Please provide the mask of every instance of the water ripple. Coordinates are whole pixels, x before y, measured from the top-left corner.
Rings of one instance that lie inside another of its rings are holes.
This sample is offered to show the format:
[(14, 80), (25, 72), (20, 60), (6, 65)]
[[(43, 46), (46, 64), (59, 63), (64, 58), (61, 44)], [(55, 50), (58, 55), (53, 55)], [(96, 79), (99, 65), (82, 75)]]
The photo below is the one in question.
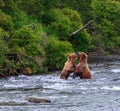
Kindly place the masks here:
[[(100, 111), (119, 111), (120, 105), (120, 68), (119, 70), (120, 65), (119, 61), (117, 62), (108, 62), (100, 64), (99, 63), (97, 67), (96, 68), (94, 64), (90, 64), (92, 72), (93, 79), (91, 80), (83, 80), (79, 78), (74, 79), (70, 78), (67, 80), (68, 81), (59, 79), (60, 72), (55, 72), (52, 74), (45, 75), (29, 76), (21, 75), (18, 77), (11, 77), (7, 80), (1, 79), (0, 82), (0, 111), (49, 111)], [(25, 101), (25, 98), (31, 96), (35, 96), (49, 99), (53, 102), (50, 104), (36, 104)]]

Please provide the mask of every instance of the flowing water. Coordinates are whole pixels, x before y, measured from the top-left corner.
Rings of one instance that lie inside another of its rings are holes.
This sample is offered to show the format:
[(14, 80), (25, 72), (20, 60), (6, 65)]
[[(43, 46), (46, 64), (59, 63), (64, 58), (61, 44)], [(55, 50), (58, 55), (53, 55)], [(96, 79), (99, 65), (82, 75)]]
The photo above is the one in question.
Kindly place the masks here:
[[(0, 80), (0, 111), (120, 111), (120, 61), (116, 61), (118, 62), (109, 62), (98, 64), (97, 68), (94, 64), (90, 64), (90, 66), (92, 73), (93, 79), (91, 80), (83, 80), (78, 78), (74, 79), (73, 80), (70, 76), (67, 81), (59, 79), (59, 72), (55, 72), (51, 74), (45, 75), (29, 76), (21, 75), (18, 77), (11, 77), (7, 80), (3, 79)], [(48, 99), (52, 101), (52, 103), (41, 103), (43, 104), (33, 103), (28, 102), (24, 99), (27, 97), (30, 97), (33, 96)]]

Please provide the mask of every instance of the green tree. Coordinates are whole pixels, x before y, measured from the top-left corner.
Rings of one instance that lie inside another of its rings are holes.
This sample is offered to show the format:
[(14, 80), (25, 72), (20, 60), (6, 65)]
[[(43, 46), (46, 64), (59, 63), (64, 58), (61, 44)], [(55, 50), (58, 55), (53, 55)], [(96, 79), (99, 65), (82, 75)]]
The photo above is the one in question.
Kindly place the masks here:
[(73, 45), (75, 51), (77, 52), (82, 51), (82, 52), (86, 52), (92, 49), (90, 48), (92, 47), (91, 44), (92, 38), (90, 34), (85, 30), (81, 31), (83, 32), (80, 32), (76, 35), (75, 35), (71, 41), (71, 42)]
[(66, 8), (61, 10), (59, 9), (50, 10), (52, 11), (50, 12), (52, 17), (51, 17), (53, 20), (50, 25), (47, 26), (47, 30), (48, 34), (49, 34), (53, 35), (52, 34), (56, 35), (59, 39), (60, 40), (68, 40), (70, 36), (70, 35), (72, 32), (73, 31), (80, 27), (81, 25), (82, 27), (82, 23), (81, 20), (80, 15), (77, 11), (70, 9), (68, 9)]
[(13, 30), (13, 28), (14, 24), (13, 24), (11, 16), (10, 16), (6, 14), (1, 10), (0, 11), (0, 27), (4, 29), (5, 31), (9, 31)]
[(0, 27), (0, 50), (1, 48), (0, 57), (0, 67), (2, 67), (2, 65), (5, 59), (5, 54), (7, 54), (9, 50), (5, 40), (9, 35), (6, 33), (8, 32), (6, 32), (2, 29)]
[(0, 8), (4, 7), (5, 3), (4, 4), (3, 0), (0, 0)]
[[(21, 28), (15, 31), (14, 32), (11, 37), (11, 44), (12, 48), (11, 46), (12, 51), (17, 52), (24, 54), (28, 54), (28, 55), (30, 54), (32, 56), (38, 55), (42, 55), (44, 54), (44, 50), (41, 48), (40, 44), (41, 38), (40, 36), (36, 36), (36, 35), (32, 29), (28, 27), (24, 27), (22, 28)], [(30, 51), (31, 50), (33, 51)]]
[(54, 37), (50, 37), (49, 40), (49, 42), (45, 49), (46, 54), (47, 58), (45, 62), (45, 65), (49, 66), (47, 67), (51, 69), (53, 68), (54, 69), (61, 69), (62, 68), (64, 63), (66, 60), (66, 55), (69, 53), (73, 53), (74, 51), (72, 46), (69, 42), (65, 41), (60, 41), (58, 40)]
[[(95, 28), (94, 35), (95, 33), (94, 37), (95, 35), (99, 40), (98, 39), (99, 43), (98, 44), (102, 43), (104, 47), (104, 49), (107, 48), (112, 48), (116, 47), (117, 43), (116, 46), (113, 41), (113, 39), (118, 38), (120, 30), (120, 3), (119, 1), (107, 0), (93, 0), (91, 5), (93, 13), (93, 17), (95, 20), (94, 26)], [(95, 42), (97, 42), (96, 40)]]
[[(27, 1), (23, 0), (20, 0), (16, 1), (17, 6), (21, 9), (25, 11), (28, 15), (30, 15), (39, 19), (43, 14), (45, 9), (43, 4), (44, 2), (44, 0), (31, 0)], [(32, 8), (31, 9), (31, 7), (32, 7)]]
[(61, 0), (59, 4), (61, 5), (59, 6), (64, 8), (65, 7), (78, 11), (81, 15), (82, 22), (85, 24), (86, 23), (92, 19), (91, 9), (90, 5), (92, 1), (93, 0), (62, 0), (62, 2)]

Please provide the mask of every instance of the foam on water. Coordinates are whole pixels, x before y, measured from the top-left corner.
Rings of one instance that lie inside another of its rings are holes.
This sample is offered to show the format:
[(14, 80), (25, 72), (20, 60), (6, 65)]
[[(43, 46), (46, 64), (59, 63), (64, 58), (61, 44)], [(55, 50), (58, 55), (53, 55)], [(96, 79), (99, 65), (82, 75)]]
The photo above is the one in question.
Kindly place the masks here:
[[(0, 95), (0, 111), (49, 111), (74, 111), (72, 110), (81, 111), (103, 111), (101, 110), (108, 111), (118, 111), (119, 107), (120, 107), (119, 102), (120, 104), (120, 94), (119, 96), (120, 90), (120, 74), (119, 76), (120, 71), (119, 67), (120, 65), (112, 62), (113, 63), (107, 64), (105, 61), (105, 64), (99, 66), (92, 69), (91, 69), (93, 77), (91, 80), (85, 80), (78, 78), (73, 79), (69, 76), (68, 80), (63, 80), (59, 78), (60, 74), (59, 72), (57, 73), (50, 74), (46, 75), (28, 76), (21, 75), (17, 77), (11, 77), (7, 80), (1, 80), (0, 83), (0, 90), (1, 88)], [(48, 105), (44, 104), (43, 105), (39, 104), (32, 104), (28, 102), (27, 102), (23, 99), (30, 96), (35, 96), (49, 99), (53, 102), (52, 103)], [(29, 89), (30, 87), (30, 90), (21, 90), (21, 88)], [(6, 90), (1, 90), (4, 89)], [(13, 90), (8, 90), (11, 89)]]
[(5, 83), (4, 88), (22, 88), (26, 86), (28, 86), (22, 83), (20, 84), (15, 85), (13, 84), (6, 84)]
[(120, 69), (112, 69), (111, 71), (115, 73), (120, 73)]
[(4, 84), (2, 84), (1, 88), (4, 89), (2, 88), (8, 89), (6, 88), (10, 89), (15, 88), (13, 89), (17, 88), (15, 89), (20, 88), (31, 88), (42, 87), (42, 85), (39, 81), (41, 77), (42, 76), (29, 76), (21, 75), (18, 77), (10, 77), (9, 80), (5, 81)]
[(115, 91), (120, 90), (120, 87), (118, 86), (111, 86), (113, 87), (107, 86), (105, 86), (100, 89), (109, 90), (117, 90)]

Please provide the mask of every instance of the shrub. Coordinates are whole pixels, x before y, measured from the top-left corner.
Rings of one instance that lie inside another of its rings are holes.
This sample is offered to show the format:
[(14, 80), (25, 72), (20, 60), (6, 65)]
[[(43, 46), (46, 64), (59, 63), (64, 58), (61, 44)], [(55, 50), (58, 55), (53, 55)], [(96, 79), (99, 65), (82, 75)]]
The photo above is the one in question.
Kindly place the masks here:
[(0, 0), (0, 8), (3, 7), (4, 7), (5, 3), (4, 4), (3, 0)]
[(69, 42), (65, 41), (59, 41), (54, 37), (50, 37), (49, 40), (49, 42), (46, 48), (45, 49), (46, 55), (47, 57), (45, 63), (47, 66), (53, 68), (58, 69), (62, 68), (64, 63), (66, 60), (66, 54), (71, 52), (72, 54), (74, 51), (72, 46)]
[(7, 54), (9, 50), (8, 51), (8, 47), (4, 39), (4, 38), (8, 36), (7, 32), (6, 32), (2, 29), (0, 27), (0, 50), (1, 48), (0, 53), (0, 66), (1, 68), (3, 61), (4, 63), (5, 55), (6, 54)]
[[(91, 4), (92, 9), (93, 17), (95, 21), (94, 26), (94, 30), (95, 28), (94, 33), (96, 34), (95, 36), (99, 37), (99, 41), (101, 42), (104, 47), (103, 48), (104, 50), (111, 47), (111, 49), (114, 48), (114, 47), (117, 42), (114, 41), (114, 38), (118, 37), (120, 34), (119, 35), (120, 29), (120, 12), (119, 14), (120, 10), (120, 3), (119, 1), (105, 0), (93, 0)], [(108, 51), (107, 49), (106, 51)]]
[(88, 51), (91, 45), (92, 37), (91, 38), (90, 34), (86, 33), (88, 32), (84, 30), (84, 31), (81, 32), (76, 35), (71, 41), (71, 43), (72, 43), (75, 50), (77, 52), (81, 51), (86, 52)]
[(65, 8), (61, 10), (59, 9), (55, 10), (51, 10), (50, 14), (51, 13), (52, 13), (50, 17), (53, 16), (53, 21), (50, 22), (52, 23), (47, 26), (47, 30), (48, 34), (55, 35), (59, 40), (63, 40), (63, 41), (67, 40), (71, 42), (72, 43), (75, 50), (76, 51), (87, 51), (89, 48), (91, 44), (91, 37), (89, 33), (88, 35), (88, 32), (84, 30), (80, 32), (76, 35), (75, 36), (72, 40), (70, 40), (70, 36), (72, 32), (73, 32), (79, 28), (82, 27), (82, 23), (80, 15), (77, 11), (71, 9)]
[(29, 44), (30, 43), (34, 42), (34, 37), (33, 33), (31, 29), (27, 27), (22, 27), (24, 28), (21, 28), (13, 32), (11, 40), (11, 41), (14, 48), (14, 44), (15, 46), (18, 45), (19, 47), (23, 47)]
[(46, 55), (45, 54), (44, 50), (41, 48), (40, 44), (32, 43), (30, 45), (29, 43), (26, 47), (25, 45), (25, 48), (27, 55), (33, 56), (33, 57), (37, 55), (42, 56)]
[(10, 16), (6, 14), (0, 10), (0, 24), (1, 28), (2, 28), (6, 31), (11, 31), (13, 28), (14, 24), (13, 24), (11, 16)]
[(47, 42), (47, 37), (42, 28), (39, 24), (35, 25), (37, 24), (30, 24), (29, 26), (25, 26), (21, 28), (16, 30), (12, 33), (10, 45), (10, 53), (15, 54), (17, 53), (18, 54), (21, 56), (21, 61), (19, 61), (20, 64), (19, 65), (22, 69), (26, 69), (26, 68), (31, 70), (34, 73), (39, 73), (37, 72), (42, 73), (38, 71), (46, 72), (46, 68), (43, 69), (43, 63), (42, 63), (44, 59), (37, 61), (36, 62), (36, 57), (40, 58), (38, 57), (44, 58), (45, 56), (44, 46), (46, 46)]
[[(52, 23), (51, 24), (47, 26), (47, 30), (48, 34), (55, 35), (60, 39), (58, 40), (68, 40), (70, 36), (71, 33), (75, 30), (79, 28), (82, 24), (81, 20), (80, 15), (77, 11), (70, 9), (64, 8), (66, 9), (59, 10), (61, 9), (54, 9), (49, 12), (50, 13), (51, 13), (49, 18), (51, 18), (54, 20), (50, 22)], [(54, 17), (51, 17), (52, 16)]]

